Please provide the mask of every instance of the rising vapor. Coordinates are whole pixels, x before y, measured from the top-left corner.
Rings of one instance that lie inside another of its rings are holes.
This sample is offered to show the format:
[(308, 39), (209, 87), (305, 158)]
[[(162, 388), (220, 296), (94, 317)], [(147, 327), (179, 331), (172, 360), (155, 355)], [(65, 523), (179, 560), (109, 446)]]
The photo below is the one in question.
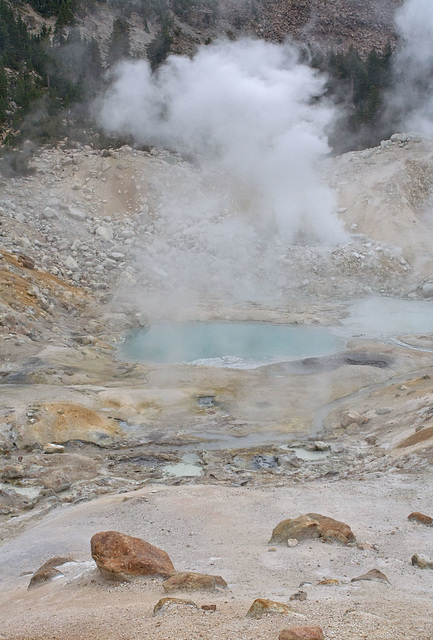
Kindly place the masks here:
[(388, 97), (388, 102), (391, 115), (398, 123), (400, 130), (413, 131), (426, 137), (433, 138), (433, 9), (431, 0), (407, 0), (396, 15), (396, 30), (399, 37), (399, 45), (395, 56), (393, 89)]
[(320, 177), (317, 164), (329, 153), (326, 131), (334, 116), (334, 108), (322, 99), (326, 79), (317, 72), (299, 61), (297, 48), (246, 39), (238, 42), (224, 42), (201, 48), (192, 59), (184, 56), (172, 56), (155, 75), (146, 61), (123, 62), (114, 70), (110, 87), (98, 106), (100, 120), (105, 129), (111, 133), (132, 135), (137, 143), (158, 145), (195, 155), (202, 166), (210, 166), (229, 177), (235, 188), (250, 196), (251, 218), (260, 219), (263, 227), (275, 233), (287, 244), (302, 237), (321, 242), (334, 244), (344, 239), (342, 227), (335, 214), (336, 197)]

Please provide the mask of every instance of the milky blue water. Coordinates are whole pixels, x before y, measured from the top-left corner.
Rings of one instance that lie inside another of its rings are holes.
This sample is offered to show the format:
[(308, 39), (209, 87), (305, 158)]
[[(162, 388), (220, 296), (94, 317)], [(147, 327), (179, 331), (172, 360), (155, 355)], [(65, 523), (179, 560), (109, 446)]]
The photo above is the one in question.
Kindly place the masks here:
[(344, 348), (344, 339), (336, 336), (328, 328), (294, 325), (277, 325), (269, 323), (251, 322), (200, 322), (174, 323), (162, 322), (130, 334), (121, 349), (120, 357), (150, 364), (183, 363), (240, 368), (249, 368), (272, 362), (332, 354)]

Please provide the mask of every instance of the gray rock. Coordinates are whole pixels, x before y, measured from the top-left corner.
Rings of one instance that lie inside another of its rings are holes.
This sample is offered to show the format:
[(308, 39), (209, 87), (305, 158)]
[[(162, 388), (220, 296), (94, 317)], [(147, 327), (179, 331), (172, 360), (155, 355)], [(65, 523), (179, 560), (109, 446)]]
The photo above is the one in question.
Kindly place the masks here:
[(77, 207), (69, 206), (66, 211), (68, 216), (74, 219), (79, 221), (83, 221), (85, 220), (87, 216), (85, 212), (78, 208)]

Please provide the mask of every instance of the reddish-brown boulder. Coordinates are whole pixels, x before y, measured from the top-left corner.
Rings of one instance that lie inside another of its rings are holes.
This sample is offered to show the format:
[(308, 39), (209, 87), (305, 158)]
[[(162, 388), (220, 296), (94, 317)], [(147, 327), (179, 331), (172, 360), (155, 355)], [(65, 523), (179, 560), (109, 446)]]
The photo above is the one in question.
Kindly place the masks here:
[(408, 517), (409, 520), (415, 521), (424, 524), (428, 526), (432, 526), (433, 524), (433, 518), (419, 512), (412, 512)]
[(279, 636), (279, 640), (324, 640), (324, 635), (323, 631), (320, 627), (316, 626), (299, 626), (281, 630)]
[(114, 531), (96, 533), (91, 540), (91, 550), (92, 556), (103, 576), (110, 579), (127, 580), (132, 577), (149, 575), (154, 576), (168, 577), (175, 572), (174, 566), (166, 552), (141, 539), (133, 537)]
[(176, 590), (185, 590), (189, 591), (204, 590), (214, 591), (220, 588), (227, 588), (227, 584), (221, 576), (196, 573), (192, 572), (178, 572), (171, 576), (170, 578), (163, 582), (163, 587), (166, 592), (170, 592)]
[(287, 543), (288, 540), (294, 538), (298, 540), (317, 538), (322, 538), (328, 541), (338, 541), (347, 544), (356, 540), (354, 535), (348, 525), (329, 517), (314, 513), (309, 513), (294, 519), (287, 519), (279, 523), (273, 530), (270, 543)]

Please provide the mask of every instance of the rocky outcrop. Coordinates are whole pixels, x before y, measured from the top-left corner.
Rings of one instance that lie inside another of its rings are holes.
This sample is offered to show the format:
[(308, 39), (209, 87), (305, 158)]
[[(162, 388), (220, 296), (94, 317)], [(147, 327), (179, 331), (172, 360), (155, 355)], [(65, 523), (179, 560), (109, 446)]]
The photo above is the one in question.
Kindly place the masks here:
[(105, 578), (117, 580), (127, 580), (133, 577), (142, 576), (155, 576), (168, 577), (175, 572), (174, 566), (166, 552), (139, 538), (133, 537), (114, 531), (96, 533), (91, 540), (91, 549), (92, 557)]
[(180, 572), (173, 575), (163, 583), (163, 587), (166, 592), (170, 592), (176, 590), (196, 591), (201, 590), (214, 591), (228, 586), (226, 582), (221, 576), (196, 573), (192, 572)]
[(274, 529), (269, 543), (286, 543), (290, 539), (305, 540), (303, 539), (321, 538), (327, 541), (336, 541), (345, 544), (355, 542), (356, 538), (347, 524), (340, 522), (329, 517), (314, 513), (309, 513), (294, 519), (287, 519), (279, 523)]

